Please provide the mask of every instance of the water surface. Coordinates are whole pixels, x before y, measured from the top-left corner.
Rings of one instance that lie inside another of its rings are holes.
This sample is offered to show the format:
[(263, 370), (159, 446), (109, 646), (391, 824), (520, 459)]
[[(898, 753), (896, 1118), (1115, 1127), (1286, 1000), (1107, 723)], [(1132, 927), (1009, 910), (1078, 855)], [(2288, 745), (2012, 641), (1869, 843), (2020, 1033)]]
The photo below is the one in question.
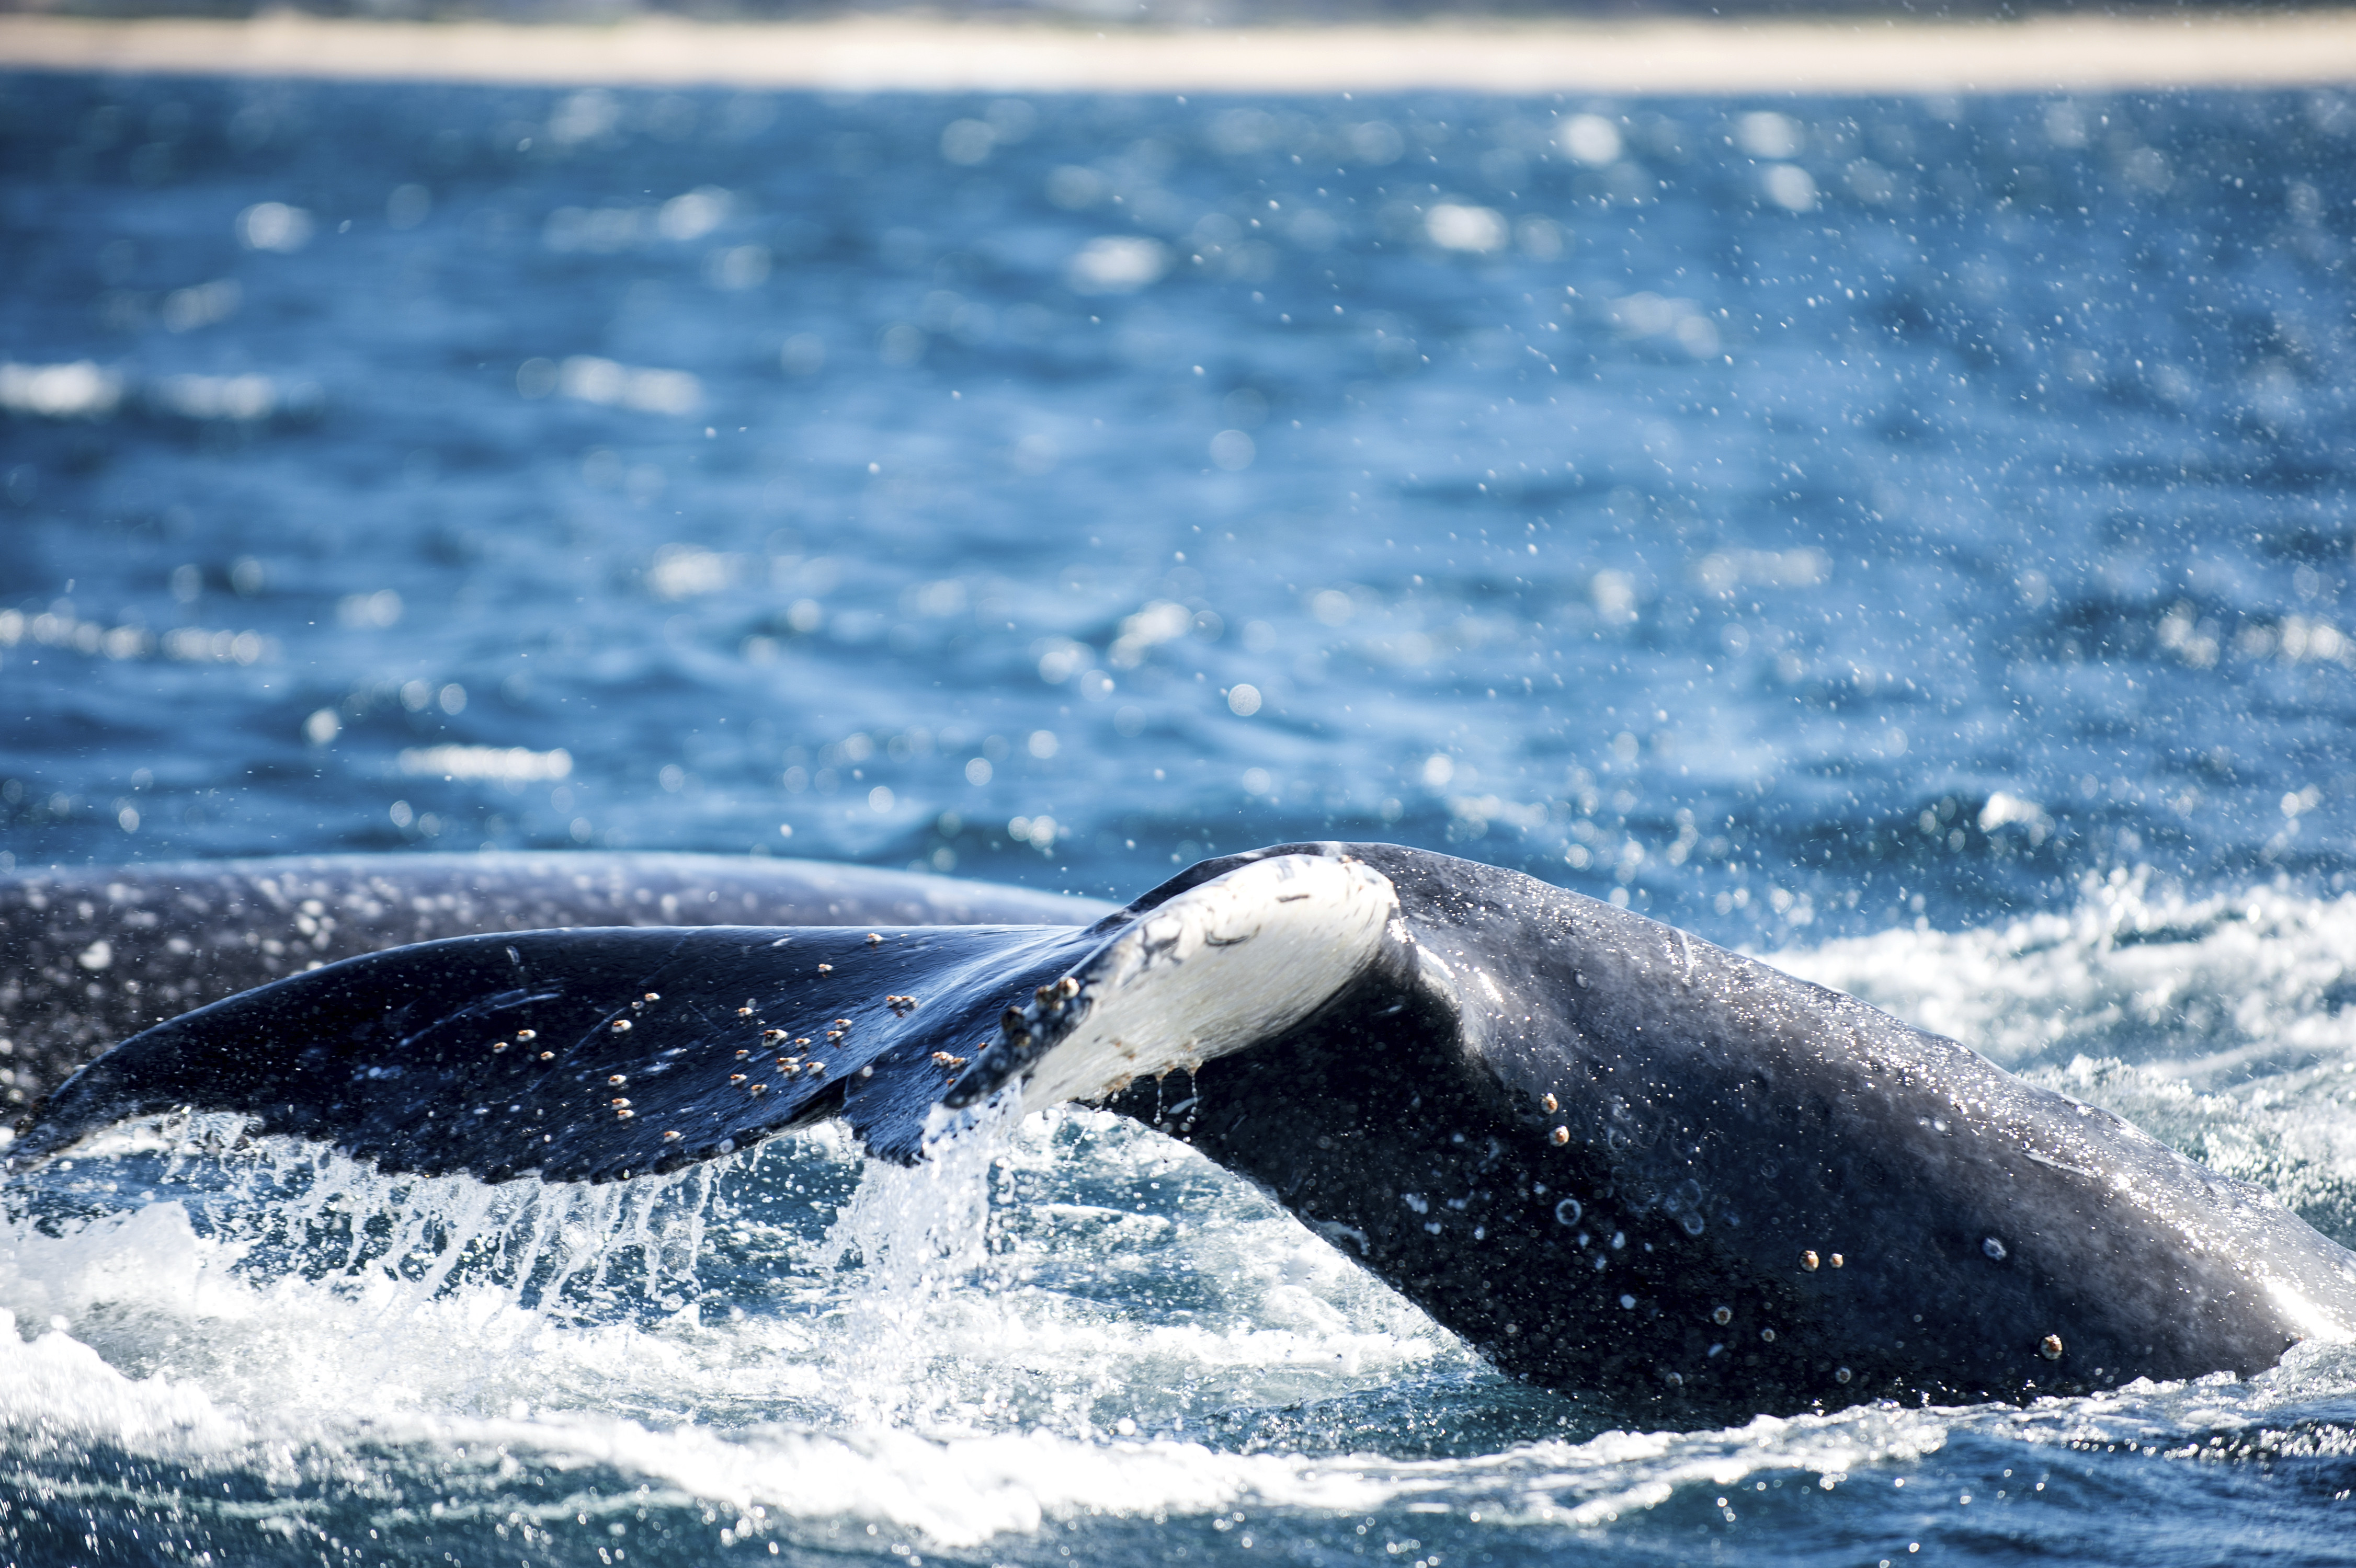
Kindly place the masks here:
[[(2109, 1105), (2356, 1240), (2348, 1128), (2351, 637), (2347, 629), (2354, 105), (2334, 95), (1730, 101), (824, 98), (14, 77), (1, 81), (0, 845), (16, 867), (334, 849), (613, 847), (802, 854), (1127, 897), (1197, 856), (1292, 837), (1391, 837), (1510, 865), (1760, 951)], [(588, 1195), (384, 1181), (301, 1150), (139, 1138), (11, 1191), (0, 1342), (0, 1532), (18, 1562), (636, 1563), (729, 1559), (1483, 1561), (2337, 1560), (2344, 1547), (2356, 1363), (2319, 1348), (2253, 1381), (2140, 1388), (2028, 1410), (1869, 1410), (1682, 1436), (1580, 1428), (1565, 1403), (1508, 1382), (1253, 1192), (1150, 1134), (1071, 1111), (936, 1172), (873, 1178), (824, 1135), (667, 1187)]]

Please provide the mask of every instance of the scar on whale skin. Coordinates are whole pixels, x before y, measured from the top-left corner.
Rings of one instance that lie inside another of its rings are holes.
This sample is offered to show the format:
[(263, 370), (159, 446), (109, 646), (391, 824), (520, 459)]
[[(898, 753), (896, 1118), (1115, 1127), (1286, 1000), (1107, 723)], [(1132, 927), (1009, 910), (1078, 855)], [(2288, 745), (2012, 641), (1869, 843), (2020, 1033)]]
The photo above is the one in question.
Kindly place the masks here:
[[(245, 1114), (257, 1131), (327, 1142), (388, 1170), (595, 1182), (669, 1171), (820, 1119), (841, 1118), (876, 1157), (913, 1162), (990, 1101), (1097, 1101), (1182, 1139), (1248, 1179), (1513, 1375), (1661, 1424), (1694, 1425), (1888, 1398), (2022, 1401), (2132, 1381), (2262, 1371), (2297, 1340), (2356, 1339), (2356, 1261), (2259, 1190), (2194, 1165), (2115, 1116), (2013, 1077), (1965, 1047), (1656, 923), (1514, 872), (1395, 845), (1295, 844), (1203, 862), (1089, 926), (809, 925), (784, 943), (775, 926), (576, 929), (465, 936), (356, 957), (221, 1000), (126, 1040), (58, 1090), (16, 1147), (15, 1164), (40, 1159), (118, 1120), (189, 1107)], [(829, 1020), (826, 1072), (785, 1073), (755, 1095), (736, 1063), (752, 1018)], [(483, 1040), (530, 1039), (537, 1054), (487, 1052)], [(617, 1019), (609, 997), (665, 997)]]

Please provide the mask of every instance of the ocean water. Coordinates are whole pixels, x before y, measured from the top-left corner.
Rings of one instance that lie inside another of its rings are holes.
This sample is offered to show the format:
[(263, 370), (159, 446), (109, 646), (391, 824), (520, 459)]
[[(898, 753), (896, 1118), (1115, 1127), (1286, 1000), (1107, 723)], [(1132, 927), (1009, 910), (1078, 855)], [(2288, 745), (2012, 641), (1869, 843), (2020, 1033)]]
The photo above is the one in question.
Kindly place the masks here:
[[(1197, 856), (1292, 837), (1390, 837), (1508, 865), (1645, 911), (1847, 989), (2133, 1119), (2356, 1242), (2351, 832), (2351, 392), (2356, 103), (2329, 93), (1931, 100), (1016, 99), (540, 91), (8, 76), (0, 103), (0, 850), (16, 868), (305, 851), (602, 847), (809, 856), (1127, 897)], [(875, 1171), (822, 1131), (673, 1181), (594, 1192), (403, 1181), (208, 1125), (145, 1129), (7, 1189), (0, 1213), (0, 1544), (19, 1563), (1280, 1561), (2340, 1562), (2356, 1472), (2356, 1352), (2310, 1346), (2271, 1373), (2016, 1408), (1864, 1410), (1692, 1435), (1600, 1431), (1479, 1360), (1254, 1192), (1172, 1142), (1076, 1108), (993, 1134), (917, 1172)]]

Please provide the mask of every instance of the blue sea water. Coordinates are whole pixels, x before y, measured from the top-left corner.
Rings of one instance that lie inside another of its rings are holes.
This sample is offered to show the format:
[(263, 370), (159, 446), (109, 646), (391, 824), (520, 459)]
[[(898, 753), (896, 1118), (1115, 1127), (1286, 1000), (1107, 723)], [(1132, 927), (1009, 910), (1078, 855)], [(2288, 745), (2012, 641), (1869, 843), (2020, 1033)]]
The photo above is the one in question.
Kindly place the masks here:
[[(2334, 94), (1804, 100), (961, 98), (496, 89), (11, 76), (0, 91), (0, 842), (14, 867), (308, 851), (602, 846), (844, 859), (1126, 898), (1197, 856), (1290, 838), (1390, 837), (1515, 867), (1769, 955), (2109, 1105), (2356, 1240), (2349, 995), (2356, 612), (2351, 609), (2356, 102)], [(0, 1275), (0, 1537), (17, 1562), (1288, 1561), (2344, 1561), (2356, 1358), (2311, 1348), (2267, 1377), (1995, 1411), (1869, 1410), (1693, 1435), (1599, 1434), (1512, 1384), (1232, 1178), (1150, 1135), (1075, 1111), (946, 1173), (873, 1175), (823, 1136), (631, 1199), (389, 1183), (296, 1150), (177, 1157), (139, 1142), (15, 1201)]]

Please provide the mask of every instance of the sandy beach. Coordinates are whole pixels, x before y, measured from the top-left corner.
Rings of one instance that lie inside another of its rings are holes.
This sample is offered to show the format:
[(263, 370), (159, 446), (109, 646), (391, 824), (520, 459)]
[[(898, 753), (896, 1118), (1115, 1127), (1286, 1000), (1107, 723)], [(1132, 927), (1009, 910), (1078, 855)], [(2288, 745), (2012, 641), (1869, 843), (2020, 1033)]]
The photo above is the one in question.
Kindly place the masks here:
[(758, 26), (640, 19), (608, 26), (375, 22), (281, 14), (250, 21), (170, 19), (112, 21), (28, 16), (0, 16), (0, 69), (325, 79), (937, 91), (1310, 92), (1450, 90), (1526, 95), (1805, 92), (1981, 92), (2323, 86), (2356, 82), (2356, 9), (2277, 15), (2211, 14), (2048, 16), (2011, 22), (1832, 18), (1738, 21), (1474, 22), (1190, 30), (1096, 30), (1083, 24), (870, 17)]

